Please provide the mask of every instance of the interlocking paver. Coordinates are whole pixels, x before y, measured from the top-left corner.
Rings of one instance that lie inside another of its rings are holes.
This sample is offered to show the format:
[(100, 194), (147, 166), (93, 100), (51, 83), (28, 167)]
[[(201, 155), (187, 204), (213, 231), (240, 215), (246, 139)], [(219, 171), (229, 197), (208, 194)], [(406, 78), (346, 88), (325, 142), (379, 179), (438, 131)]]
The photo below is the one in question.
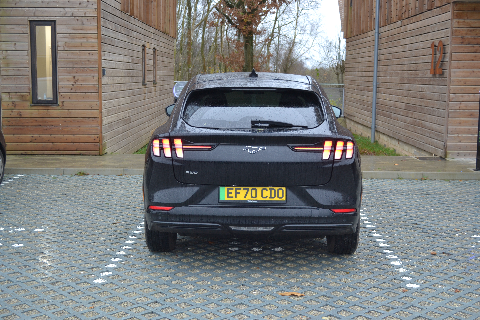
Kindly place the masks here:
[[(142, 176), (77, 176), (7, 175), (0, 189), (0, 319), (248, 319), (479, 319), (480, 305), (480, 181), (364, 180), (361, 241), (357, 254), (350, 256), (335, 256), (327, 253), (325, 239), (231, 239), (179, 237), (176, 252), (151, 254), (144, 244), (143, 219), (143, 204), (141, 198)], [(280, 292), (297, 292), (306, 295), (301, 297), (282, 297)]]

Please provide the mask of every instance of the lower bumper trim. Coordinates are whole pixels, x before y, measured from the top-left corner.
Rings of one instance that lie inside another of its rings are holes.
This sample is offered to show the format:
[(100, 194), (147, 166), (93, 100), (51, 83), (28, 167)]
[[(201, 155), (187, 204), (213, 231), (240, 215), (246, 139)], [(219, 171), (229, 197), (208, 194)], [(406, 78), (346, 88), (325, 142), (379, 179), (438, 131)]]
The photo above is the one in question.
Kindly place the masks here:
[(349, 234), (355, 232), (354, 224), (304, 224), (267, 226), (233, 226), (208, 223), (194, 223), (176, 222), (152, 221), (149, 224), (150, 228), (157, 231), (166, 232), (172, 232), (184, 234), (211, 234), (234, 235), (245, 234), (263, 234), (267, 235), (278, 234), (294, 234), (310, 236), (323, 236), (330, 235)]
[(262, 232), (267, 232), (271, 231), (276, 227), (246, 227), (234, 226), (230, 226), (229, 228), (234, 231), (243, 231)]

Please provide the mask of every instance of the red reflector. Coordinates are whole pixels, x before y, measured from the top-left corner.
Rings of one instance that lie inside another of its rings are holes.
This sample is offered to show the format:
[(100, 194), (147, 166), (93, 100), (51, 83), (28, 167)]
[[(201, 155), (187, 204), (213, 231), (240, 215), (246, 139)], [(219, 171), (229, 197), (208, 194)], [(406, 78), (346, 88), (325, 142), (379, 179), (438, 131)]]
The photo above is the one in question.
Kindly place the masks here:
[(340, 160), (342, 157), (343, 149), (344, 145), (344, 141), (337, 141), (336, 145), (335, 154), (335, 160)]
[(332, 209), (330, 210), (334, 212), (335, 213), (351, 213), (356, 211), (356, 209), (354, 208), (349, 208), (347, 209)]
[(333, 142), (331, 141), (326, 141), (324, 142), (324, 146), (323, 157), (322, 155), (323, 160), (327, 160), (329, 159), (332, 148)]
[(174, 207), (157, 206), (149, 206), (148, 208), (152, 210), (155, 210), (168, 211), (172, 210)]
[(353, 142), (350, 141), (348, 142), (347, 143), (346, 158), (349, 159), (353, 158), (354, 146)]
[(164, 152), (166, 158), (170, 158), (172, 157), (172, 153), (169, 139), (162, 139), (162, 144)]
[(158, 139), (154, 139), (152, 143), (152, 150), (154, 155), (156, 156), (160, 156), (160, 140)]
[(174, 143), (176, 154), (178, 158), (183, 158), (183, 153), (182, 140), (180, 139), (174, 139)]

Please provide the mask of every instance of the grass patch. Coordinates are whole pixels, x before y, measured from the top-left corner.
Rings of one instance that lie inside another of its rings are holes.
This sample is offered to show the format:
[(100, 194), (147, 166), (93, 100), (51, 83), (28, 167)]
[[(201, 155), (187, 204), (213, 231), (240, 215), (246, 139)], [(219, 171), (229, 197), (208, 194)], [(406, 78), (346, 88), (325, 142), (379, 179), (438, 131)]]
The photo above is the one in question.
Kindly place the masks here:
[(133, 153), (136, 154), (145, 154), (148, 146), (148, 144), (147, 144), (135, 152)]
[(393, 148), (388, 148), (383, 146), (376, 141), (373, 143), (371, 143), (371, 139), (369, 138), (354, 134), (353, 134), (359, 148), (360, 153), (361, 155), (384, 156), (399, 156), (399, 154), (397, 154)]

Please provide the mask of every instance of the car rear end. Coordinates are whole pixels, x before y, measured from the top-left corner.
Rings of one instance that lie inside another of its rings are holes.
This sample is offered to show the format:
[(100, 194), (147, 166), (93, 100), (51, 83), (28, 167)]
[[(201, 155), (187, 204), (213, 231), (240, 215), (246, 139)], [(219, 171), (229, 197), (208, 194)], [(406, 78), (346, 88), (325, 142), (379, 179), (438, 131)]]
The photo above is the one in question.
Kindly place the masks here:
[(359, 212), (361, 192), (360, 160), (354, 140), (346, 130), (335, 130), (336, 122), (332, 118), (320, 93), (293, 85), (286, 87), (230, 87), (204, 88), (192, 91), (177, 107), (170, 122), (155, 131), (146, 155), (144, 181), (147, 239), (150, 250), (168, 251), (174, 248), (174, 234), (219, 234), (236, 236), (257, 234), (270, 235), (287, 235), (318, 237), (326, 236), (333, 237), (358, 233)]

